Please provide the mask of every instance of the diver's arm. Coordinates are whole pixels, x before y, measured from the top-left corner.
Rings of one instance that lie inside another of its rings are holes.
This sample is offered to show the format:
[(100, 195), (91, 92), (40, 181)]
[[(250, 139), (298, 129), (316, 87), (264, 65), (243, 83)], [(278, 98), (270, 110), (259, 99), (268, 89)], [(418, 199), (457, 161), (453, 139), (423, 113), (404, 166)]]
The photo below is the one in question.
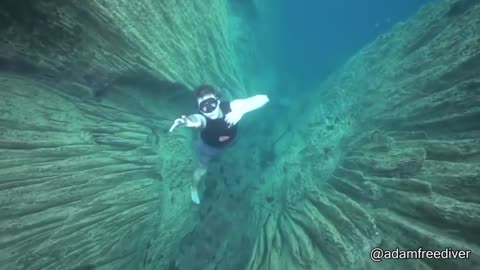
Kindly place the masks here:
[(193, 124), (195, 125), (190, 127), (199, 128), (204, 128), (206, 125), (206, 120), (204, 116), (200, 114), (193, 114), (186, 117), (191, 123), (195, 123)]
[(262, 107), (267, 103), (269, 102), (269, 99), (267, 95), (257, 95), (244, 99), (239, 99), (231, 101), (230, 104), (232, 112), (244, 114), (251, 111), (258, 109)]
[(230, 125), (236, 125), (241, 119), (245, 113), (255, 110), (262, 107), (268, 102), (269, 102), (269, 98), (265, 95), (258, 95), (248, 98), (244, 99), (240, 99), (234, 100), (230, 102), (231, 112), (225, 116), (225, 121)]
[(194, 128), (204, 128), (206, 125), (206, 120), (202, 115), (198, 114), (193, 114), (188, 116), (182, 115), (182, 117), (181, 118), (177, 118), (174, 123), (171, 127), (169, 131), (170, 132), (171, 132), (178, 126), (184, 126)]

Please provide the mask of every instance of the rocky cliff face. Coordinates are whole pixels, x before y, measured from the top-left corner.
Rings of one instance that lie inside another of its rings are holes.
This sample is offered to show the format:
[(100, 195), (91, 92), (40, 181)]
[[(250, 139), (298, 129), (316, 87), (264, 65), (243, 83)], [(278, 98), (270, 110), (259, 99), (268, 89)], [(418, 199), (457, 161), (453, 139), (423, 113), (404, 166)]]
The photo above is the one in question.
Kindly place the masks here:
[(244, 94), (243, 71), (238, 59), (242, 57), (231, 44), (241, 44), (236, 39), (243, 38), (243, 52), (247, 54), (249, 39), (240, 35), (230, 36), (227, 3), (223, 1), (138, 1), (3, 1), (0, 5), (1, 34), (0, 43), (0, 221), (0, 264), (3, 269), (175, 269), (180, 239), (193, 229), (198, 220), (198, 212), (191, 204), (188, 191), (193, 168), (190, 132), (181, 129), (171, 136), (167, 130), (178, 115), (194, 112), (191, 86), (202, 83), (210, 83), (222, 88), (224, 96), (230, 96), (233, 88), (239, 96)]
[[(475, 269), (480, 266), (480, 240), (477, 235), (480, 230), (479, 194), (480, 188), (480, 68), (480, 2), (444, 0), (435, 2), (424, 8), (413, 18), (396, 26), (393, 30), (358, 52), (344, 67), (319, 86), (318, 95), (306, 102), (306, 108), (316, 108), (312, 111), (295, 111), (293, 115), (312, 115), (307, 120), (297, 119), (294, 131), (285, 136), (286, 140), (279, 143), (278, 152), (285, 148), (284, 157), (268, 174), (269, 181), (261, 192), (275, 194), (276, 205), (267, 209), (258, 205), (252, 219), (260, 228), (248, 269)], [(377, 245), (387, 249), (444, 249), (471, 250), (470, 260), (386, 260), (376, 263), (370, 261), (370, 250)]]
[(133, 73), (147, 74), (161, 80), (178, 81), (189, 87), (209, 81), (216, 82), (219, 87), (242, 88), (242, 83), (239, 79), (238, 60), (232, 50), (231, 35), (227, 30), (229, 26), (226, 3), (219, 1), (208, 1), (200, 3), (191, 3), (172, 1), (150, 1), (134, 4), (128, 1), (98, 1), (86, 3), (76, 1), (69, 3), (62, 1), (24, 1), (20, 3), (8, 0), (2, 2), (2, 64), (4, 68), (48, 78), (63, 79), (97, 87), (107, 86)]

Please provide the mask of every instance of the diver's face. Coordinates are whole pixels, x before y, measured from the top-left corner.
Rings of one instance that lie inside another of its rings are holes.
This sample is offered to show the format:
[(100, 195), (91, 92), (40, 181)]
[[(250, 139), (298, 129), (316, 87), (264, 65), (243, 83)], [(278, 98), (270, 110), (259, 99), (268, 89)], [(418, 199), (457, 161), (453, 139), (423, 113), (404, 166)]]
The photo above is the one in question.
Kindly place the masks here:
[(213, 94), (209, 94), (197, 100), (198, 107), (200, 112), (207, 117), (214, 119), (218, 118), (219, 114), (219, 102), (218, 98), (214, 95)]

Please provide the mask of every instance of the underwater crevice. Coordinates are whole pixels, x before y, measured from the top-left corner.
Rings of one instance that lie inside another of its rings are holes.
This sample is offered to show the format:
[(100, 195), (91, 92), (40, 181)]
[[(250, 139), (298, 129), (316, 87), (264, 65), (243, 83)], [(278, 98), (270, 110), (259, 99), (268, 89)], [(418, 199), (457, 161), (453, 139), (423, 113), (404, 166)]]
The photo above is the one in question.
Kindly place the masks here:
[(479, 4), (479, 0), (457, 0), (451, 4), (446, 14), (446, 16), (451, 17), (459, 16), (463, 14), (472, 8), (476, 5)]
[(41, 68), (33, 64), (21, 59), (17, 59), (2, 57), (0, 57), (0, 72), (5, 73), (27, 76), (40, 79), (40, 80), (45, 79), (51, 81), (57, 79), (53, 70), (49, 70), (45, 68)]

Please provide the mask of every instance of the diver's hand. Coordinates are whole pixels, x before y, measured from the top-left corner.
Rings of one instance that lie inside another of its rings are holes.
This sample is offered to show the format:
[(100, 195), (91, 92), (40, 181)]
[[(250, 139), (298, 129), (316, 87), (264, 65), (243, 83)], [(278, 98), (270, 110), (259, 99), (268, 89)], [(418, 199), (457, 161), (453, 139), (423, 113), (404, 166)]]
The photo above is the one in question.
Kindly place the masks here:
[(225, 118), (225, 122), (229, 124), (230, 125), (234, 125), (238, 123), (241, 119), (243, 117), (244, 113), (236, 111), (232, 111), (226, 115)]
[(176, 119), (170, 129), (169, 132), (172, 132), (177, 126), (181, 126), (192, 127), (196, 128), (201, 126), (201, 122), (199, 121), (194, 121), (188, 117), (187, 117), (184, 115), (180, 116), (182, 117)]

